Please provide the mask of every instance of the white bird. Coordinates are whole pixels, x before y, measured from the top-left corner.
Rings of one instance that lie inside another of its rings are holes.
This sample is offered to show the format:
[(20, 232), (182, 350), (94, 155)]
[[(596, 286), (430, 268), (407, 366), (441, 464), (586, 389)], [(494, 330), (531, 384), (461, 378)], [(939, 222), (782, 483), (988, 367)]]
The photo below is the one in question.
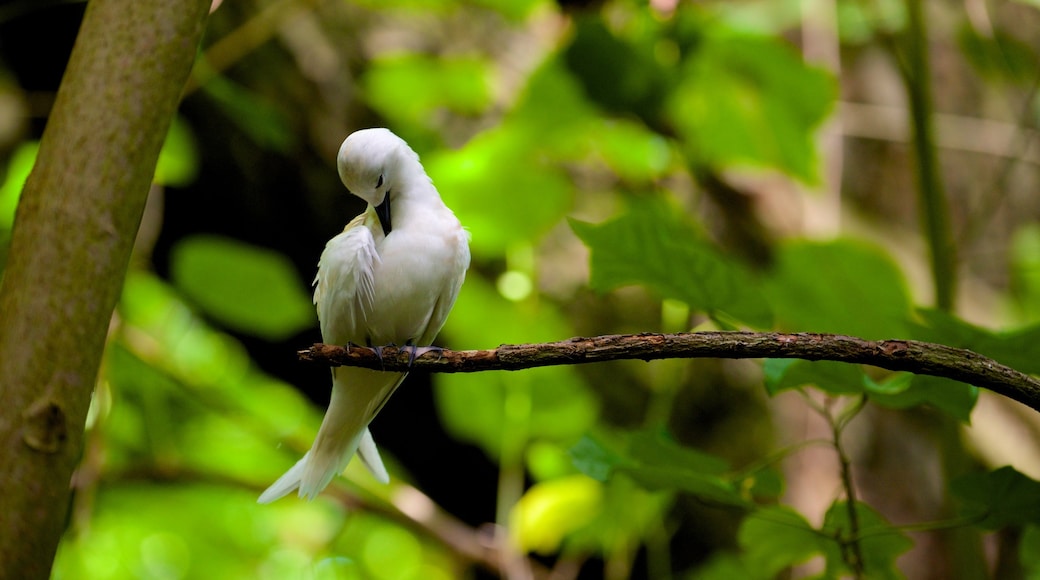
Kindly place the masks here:
[[(325, 344), (356, 344), (377, 347), (392, 344), (412, 346), (420, 355), (440, 331), (462, 285), (470, 260), (467, 233), (441, 199), (414, 152), (407, 143), (385, 128), (355, 131), (343, 142), (337, 157), (338, 173), (347, 190), (369, 203), (368, 208), (328, 242), (319, 260), (314, 299)], [(332, 399), (311, 449), (259, 497), (258, 503), (269, 503), (297, 489), (300, 497), (313, 499), (345, 468), (356, 451), (373, 475), (384, 484), (390, 480), (367, 427), (408, 373), (376, 371), (354, 367), (338, 367), (333, 369)]]

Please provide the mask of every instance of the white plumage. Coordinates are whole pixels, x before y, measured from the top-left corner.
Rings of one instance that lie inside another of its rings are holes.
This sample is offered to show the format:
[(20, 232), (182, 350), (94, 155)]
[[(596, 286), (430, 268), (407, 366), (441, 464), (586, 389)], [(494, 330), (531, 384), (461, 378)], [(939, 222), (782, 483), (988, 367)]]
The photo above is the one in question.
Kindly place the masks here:
[[(461, 287), (470, 260), (468, 236), (450, 209), (446, 207), (410, 146), (387, 129), (365, 129), (352, 134), (342, 143), (337, 160), (339, 174), (348, 191), (368, 202), (368, 209), (350, 222), (343, 231), (328, 242), (319, 262), (314, 297), (324, 343), (332, 344), (429, 346), (441, 329)], [(259, 496), (259, 503), (269, 503), (298, 488), (300, 497), (313, 499), (346, 467), (355, 452), (379, 481), (390, 481), (367, 426), (407, 375), (349, 367), (333, 368), (333, 387), (331, 401), (312, 448), (287, 472)]]

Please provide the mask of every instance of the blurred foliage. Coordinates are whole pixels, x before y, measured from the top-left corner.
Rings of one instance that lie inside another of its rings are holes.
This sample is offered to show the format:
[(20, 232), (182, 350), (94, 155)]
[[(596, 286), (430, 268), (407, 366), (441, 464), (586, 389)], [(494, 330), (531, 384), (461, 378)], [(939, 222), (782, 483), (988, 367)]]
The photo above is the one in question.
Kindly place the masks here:
[[(776, 360), (744, 364), (662, 361), (434, 377), (433, 395), (409, 418), (390, 424), (395, 402), (372, 424), (376, 439), (406, 442), (384, 448), (394, 481), (382, 487), (355, 463), (313, 504), (291, 498), (261, 508), (255, 496), (307, 449), (321, 419), (324, 381), (307, 398), (293, 387), (327, 379), (324, 369), (301, 371), (292, 354), (317, 336), (308, 285), (321, 245), (356, 213), (335, 178), (334, 153), (342, 137), (361, 126), (386, 125), (412, 143), (445, 200), (472, 233), (473, 266), (439, 342), (466, 349), (605, 333), (723, 328), (844, 333), (870, 339), (915, 338), (974, 350), (1025, 372), (1040, 374), (1040, 211), (1030, 195), (1039, 179), (1026, 128), (1036, 127), (1040, 3), (1004, 2), (982, 17), (965, 6), (942, 6), (935, 43), (944, 53), (945, 111), (1000, 119), (1020, 133), (982, 162), (954, 150), (946, 157), (960, 230), (985, 232), (959, 239), (967, 297), (955, 314), (918, 304), (928, 289), (902, 132), (883, 143), (881, 121), (859, 120), (838, 149), (825, 136), (849, 118), (838, 101), (890, 104), (905, 16), (900, 1), (564, 2), (501, 0), (338, 1), (323, 3), (225, 3), (213, 15), (193, 86), (165, 142), (152, 194), (161, 217), (144, 222), (96, 388), (69, 529), (55, 564), (55, 578), (449, 578), (505, 575), (517, 561), (561, 577), (655, 578), (898, 577), (976, 552), (936, 535), (946, 551), (924, 551), (906, 531), (1010, 530), (1001, 549), (1030, 578), (1040, 570), (1037, 462), (1008, 467), (979, 450), (965, 451), (956, 424), (1000, 430), (992, 415), (975, 414), (979, 389), (951, 381), (828, 362)], [(38, 130), (0, 127), (0, 269), (21, 188), (35, 158)], [(0, 42), (2, 77), (20, 79), (16, 97), (29, 104), (41, 89), (16, 64), (27, 48)], [(905, 474), (886, 488), (880, 465), (888, 455), (915, 466), (941, 455), (944, 466), (922, 483)], [(767, 259), (751, 263), (733, 228), (767, 231)], [(798, 472), (820, 447), (833, 479), (813, 489)], [(834, 455), (851, 462), (856, 487), (840, 483)], [(439, 438), (418, 417), (435, 416), (451, 440)], [(820, 42), (832, 44), (834, 63), (812, 57)], [(847, 190), (844, 207), (826, 216), (826, 201)], [(1040, 433), (1032, 412), (1013, 433)], [(907, 500), (905, 486), (931, 495)], [(822, 212), (829, 222), (815, 230), (812, 217)], [(894, 409), (907, 424), (888, 427)], [(932, 513), (906, 505), (945, 505)], [(815, 429), (793, 415), (819, 418)]]

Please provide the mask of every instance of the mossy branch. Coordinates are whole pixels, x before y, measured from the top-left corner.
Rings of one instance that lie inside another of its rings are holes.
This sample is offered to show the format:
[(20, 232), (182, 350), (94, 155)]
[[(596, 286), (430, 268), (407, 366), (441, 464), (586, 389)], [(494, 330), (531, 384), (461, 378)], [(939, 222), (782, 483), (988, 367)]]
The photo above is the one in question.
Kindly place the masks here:
[(37, 160), (21, 195), (11, 235), (9, 258), (0, 288), (0, 385), (5, 402), (0, 408), (0, 499), (0, 578), (45, 579), (50, 576), (53, 557), (67, 524), (73, 470), (82, 455), (84, 422), (101, 359), (111, 314), (118, 298), (160, 150), (199, 45), (211, 0), (94, 0), (88, 3), (80, 30), (40, 144)]
[[(504, 345), (494, 349), (482, 350), (431, 352), (417, 358), (411, 366), (412, 370), (435, 372), (474, 372), (496, 370), (516, 370), (544, 366), (588, 363), (630, 359), (649, 360), (675, 358), (791, 358), (865, 364), (891, 370), (948, 378), (990, 390), (1040, 411), (1040, 380), (969, 350), (913, 340), (888, 340), (874, 341), (843, 335), (811, 333), (768, 333), (719, 331), (670, 334), (609, 335), (536, 344)], [(382, 360), (369, 348), (317, 344), (298, 353), (301, 359), (336, 366), (356, 366), (378, 370), (399, 371), (408, 369), (409, 349), (388, 347), (382, 349)]]

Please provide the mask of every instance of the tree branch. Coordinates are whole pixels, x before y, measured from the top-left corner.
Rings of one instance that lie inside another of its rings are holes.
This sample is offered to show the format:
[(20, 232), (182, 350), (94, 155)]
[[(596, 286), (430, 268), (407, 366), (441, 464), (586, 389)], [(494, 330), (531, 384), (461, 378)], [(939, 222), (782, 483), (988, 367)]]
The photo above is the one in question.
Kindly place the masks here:
[[(538, 344), (504, 345), (488, 350), (451, 351), (428, 353), (413, 362), (411, 369), (432, 372), (476, 372), (494, 370), (519, 370), (534, 367), (634, 359), (649, 360), (673, 358), (792, 358), (866, 364), (890, 370), (948, 378), (990, 390), (1040, 411), (1040, 380), (971, 351), (938, 344), (909, 340), (872, 341), (844, 335), (809, 333), (794, 334), (717, 331), (671, 334), (608, 335)], [(399, 371), (408, 370), (409, 348), (384, 347), (382, 360), (369, 348), (317, 344), (298, 353), (300, 359), (335, 366), (357, 366), (376, 370)]]
[(50, 575), (53, 558), (67, 521), (71, 474), (83, 451), (84, 424), (112, 312), (118, 298), (160, 149), (200, 41), (211, 0), (96, 0), (89, 3), (41, 141), (37, 161), (23, 188), (11, 234), (9, 257), (0, 287), (0, 387), (4, 400), (0, 414), (0, 579), (47, 579)]

